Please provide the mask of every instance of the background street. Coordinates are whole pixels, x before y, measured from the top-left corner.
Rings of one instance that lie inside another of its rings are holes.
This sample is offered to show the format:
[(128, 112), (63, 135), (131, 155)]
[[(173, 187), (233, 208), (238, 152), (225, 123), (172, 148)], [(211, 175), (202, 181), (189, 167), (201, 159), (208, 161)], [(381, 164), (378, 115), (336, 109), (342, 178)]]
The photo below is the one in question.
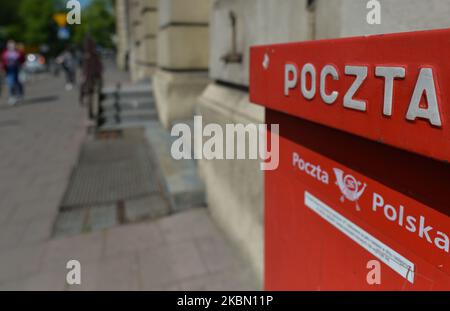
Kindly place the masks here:
[[(116, 223), (104, 229), (55, 236), (55, 223), (60, 212), (60, 206), (77, 162), (83, 142), (93, 138), (88, 132), (87, 112), (78, 103), (78, 91), (65, 91), (63, 79), (42, 73), (26, 84), (27, 94), (24, 103), (13, 107), (6, 105), (4, 95), (0, 107), (0, 289), (5, 290), (186, 290), (257, 289), (250, 270), (242, 261), (219, 229), (212, 223), (207, 209), (200, 207), (166, 215), (157, 219), (132, 222), (125, 224)], [(66, 284), (66, 263), (73, 258), (81, 262), (82, 286), (70, 286)], [(105, 76), (105, 88), (111, 88), (119, 81), (126, 81), (126, 77), (109, 62)]]

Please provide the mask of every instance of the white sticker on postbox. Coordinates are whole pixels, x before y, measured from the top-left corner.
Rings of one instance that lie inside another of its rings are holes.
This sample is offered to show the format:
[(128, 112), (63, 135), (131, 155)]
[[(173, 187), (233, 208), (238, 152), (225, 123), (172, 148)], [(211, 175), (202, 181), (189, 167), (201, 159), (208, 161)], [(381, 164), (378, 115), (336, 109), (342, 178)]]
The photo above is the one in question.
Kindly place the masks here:
[(306, 191), (305, 192), (304, 202), (306, 206), (347, 236), (362, 247), (380, 260), (411, 283), (414, 283), (414, 264), (410, 261), (370, 234), (340, 214), (316, 197)]

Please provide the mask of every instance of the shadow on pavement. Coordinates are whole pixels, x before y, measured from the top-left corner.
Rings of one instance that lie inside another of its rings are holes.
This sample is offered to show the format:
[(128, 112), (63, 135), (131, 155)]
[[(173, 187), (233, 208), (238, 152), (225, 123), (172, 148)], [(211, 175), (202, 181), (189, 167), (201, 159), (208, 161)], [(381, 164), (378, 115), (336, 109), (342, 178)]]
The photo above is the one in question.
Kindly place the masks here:
[(59, 99), (59, 96), (55, 95), (52, 95), (48, 96), (38, 97), (26, 99), (20, 104), (23, 105), (38, 104), (43, 103), (47, 103), (55, 101)]

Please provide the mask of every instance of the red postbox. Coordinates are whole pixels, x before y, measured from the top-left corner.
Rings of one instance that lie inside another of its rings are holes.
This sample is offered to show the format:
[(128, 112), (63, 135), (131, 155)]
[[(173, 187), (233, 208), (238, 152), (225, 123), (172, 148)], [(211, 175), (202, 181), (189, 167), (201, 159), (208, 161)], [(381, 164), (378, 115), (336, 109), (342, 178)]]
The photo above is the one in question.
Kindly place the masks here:
[[(267, 124), (279, 124), (279, 132), (268, 135), (279, 135), (280, 161), (278, 169), (265, 172), (265, 286), (267, 290), (450, 290), (450, 255), (449, 250), (450, 220), (450, 80), (450, 30), (428, 31), (251, 47), (250, 82), (250, 100), (266, 107)], [(368, 265), (372, 259), (381, 263), (381, 285), (367, 283)]]

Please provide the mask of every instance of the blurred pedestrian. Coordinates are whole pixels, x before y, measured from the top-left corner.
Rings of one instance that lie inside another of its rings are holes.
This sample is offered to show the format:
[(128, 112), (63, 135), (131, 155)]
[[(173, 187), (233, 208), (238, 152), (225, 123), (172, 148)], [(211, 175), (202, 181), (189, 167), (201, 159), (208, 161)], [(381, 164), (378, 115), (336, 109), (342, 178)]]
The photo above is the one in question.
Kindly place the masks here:
[(73, 50), (72, 47), (68, 46), (57, 58), (56, 60), (57, 64), (61, 65), (65, 73), (66, 79), (66, 86), (65, 86), (68, 91), (72, 90), (74, 85), (76, 82), (76, 73), (77, 61)]
[(25, 57), (24, 53), (17, 48), (15, 41), (11, 40), (7, 42), (7, 46), (1, 56), (1, 64), (5, 72), (5, 79), (9, 89), (9, 97), (8, 102), (10, 105), (14, 105), (23, 99), (24, 93), (24, 89), (19, 77), (20, 72), (21, 68), (25, 61)]
[[(3, 70), (0, 69), (0, 98), (2, 97), (3, 93), (3, 81), (4, 79), (3, 74)], [(0, 62), (1, 64), (1, 60)]]
[(97, 118), (99, 114), (99, 99), (101, 91), (103, 79), (103, 65), (100, 57), (97, 51), (95, 41), (89, 36), (85, 39), (84, 48), (82, 74), (82, 81), (80, 93), (80, 103), (84, 105), (87, 102), (90, 119)]

